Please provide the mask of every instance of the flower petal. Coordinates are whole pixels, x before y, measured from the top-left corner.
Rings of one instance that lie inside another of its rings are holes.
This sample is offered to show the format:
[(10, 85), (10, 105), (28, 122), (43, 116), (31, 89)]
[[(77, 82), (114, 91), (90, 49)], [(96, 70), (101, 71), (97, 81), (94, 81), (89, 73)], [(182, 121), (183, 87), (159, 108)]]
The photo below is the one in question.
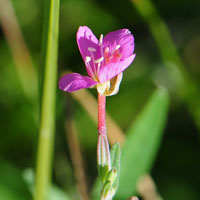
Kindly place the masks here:
[(117, 46), (118, 46), (120, 53), (122, 56), (122, 60), (132, 55), (133, 53), (135, 44), (134, 43), (134, 38), (130, 31), (127, 29), (121, 29), (116, 31), (108, 33), (103, 39), (103, 46), (104, 48), (109, 47), (111, 53), (115, 51)]
[(125, 59), (125, 60), (114, 63), (110, 63), (100, 68), (99, 73), (98, 71), (98, 76), (101, 83), (103, 83), (107, 81), (112, 79), (112, 78), (116, 76), (120, 73), (124, 71), (132, 62), (135, 58), (136, 54), (134, 54), (132, 55)]
[(101, 57), (101, 55), (100, 48), (98, 44), (98, 40), (91, 30), (86, 26), (80, 26), (77, 33), (77, 43), (81, 54), (86, 66), (87, 71), (89, 76), (94, 78), (94, 74), (96, 73), (95, 60)]
[(98, 40), (91, 30), (91, 29), (86, 26), (80, 26), (77, 33), (77, 43), (81, 54), (85, 62), (85, 57), (88, 56), (91, 54), (88, 55), (89, 51), (88, 52), (88, 47), (96, 48), (98, 45)]
[(64, 76), (60, 78), (59, 83), (59, 88), (64, 91), (71, 92), (84, 88), (88, 88), (93, 86), (97, 84), (98, 83), (89, 77), (85, 76), (84, 76), (80, 74), (76, 73), (69, 73), (71, 74), (64, 75)]

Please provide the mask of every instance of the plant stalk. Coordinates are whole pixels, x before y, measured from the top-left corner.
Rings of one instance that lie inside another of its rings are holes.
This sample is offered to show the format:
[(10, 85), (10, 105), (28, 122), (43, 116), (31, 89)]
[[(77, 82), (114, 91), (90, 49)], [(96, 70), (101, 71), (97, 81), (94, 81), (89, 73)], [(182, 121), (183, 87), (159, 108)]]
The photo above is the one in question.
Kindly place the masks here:
[(105, 117), (106, 113), (105, 115), (106, 100), (106, 96), (104, 96), (98, 93), (98, 134), (101, 135), (106, 136), (106, 121)]
[(41, 108), (40, 121), (39, 140), (37, 156), (36, 177), (35, 187), (34, 200), (47, 200), (48, 198), (49, 188), (51, 181), (52, 164), (53, 150), (54, 139), (55, 119), (55, 106), (56, 96), (57, 74), (57, 63), (58, 41), (59, 14), (59, 4), (60, 4), (59, 0), (46, 0), (45, 2), (46, 10), (48, 11), (46, 17), (44, 26), (46, 27), (44, 38), (45, 42), (45, 53), (43, 56), (43, 62), (45, 66), (44, 74), (44, 78), (42, 96)]
[(108, 167), (108, 172), (111, 168), (111, 165), (110, 150), (107, 136), (106, 125), (106, 110), (105, 112), (106, 104), (106, 96), (104, 96), (98, 93), (98, 135), (97, 152), (97, 160), (98, 166), (102, 166), (99, 168), (106, 166)]

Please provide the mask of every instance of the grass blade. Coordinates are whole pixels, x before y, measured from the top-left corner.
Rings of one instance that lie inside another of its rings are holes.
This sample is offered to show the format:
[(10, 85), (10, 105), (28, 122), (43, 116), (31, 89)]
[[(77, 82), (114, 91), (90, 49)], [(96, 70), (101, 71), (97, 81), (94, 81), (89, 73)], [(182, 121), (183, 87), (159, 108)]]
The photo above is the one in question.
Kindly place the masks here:
[(44, 81), (42, 95), (41, 114), (39, 136), (39, 140), (37, 160), (35, 193), (34, 198), (36, 200), (42, 200), (47, 199), (47, 196), (50, 184), (51, 177), (52, 163), (51, 165), (52, 159), (54, 139), (55, 117), (55, 104), (56, 96), (57, 74), (57, 61), (58, 37), (59, 15), (59, 4), (60, 4), (59, 0), (47, 0), (46, 5), (49, 11), (48, 14), (48, 19), (45, 19), (45, 22), (49, 24), (44, 26), (48, 29), (45, 31), (46, 35), (43, 39), (47, 41), (45, 50), (46, 49), (45, 53), (43, 57), (43, 61), (45, 64), (44, 77)]

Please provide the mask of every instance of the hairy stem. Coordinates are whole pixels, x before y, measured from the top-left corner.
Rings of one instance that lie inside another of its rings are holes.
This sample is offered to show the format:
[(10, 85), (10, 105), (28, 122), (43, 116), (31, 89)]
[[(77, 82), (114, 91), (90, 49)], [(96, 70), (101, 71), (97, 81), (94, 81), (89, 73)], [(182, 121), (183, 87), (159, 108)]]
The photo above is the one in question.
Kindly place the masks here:
[(104, 96), (98, 93), (98, 135), (97, 152), (97, 159), (98, 165), (103, 166), (108, 166), (108, 170), (112, 169), (111, 168), (111, 165), (110, 152), (108, 140), (106, 130), (106, 113), (105, 109), (106, 105), (106, 96)]
[(98, 93), (98, 134), (101, 135), (106, 136), (106, 121), (105, 117), (106, 113), (105, 115), (106, 100), (106, 96), (104, 96)]

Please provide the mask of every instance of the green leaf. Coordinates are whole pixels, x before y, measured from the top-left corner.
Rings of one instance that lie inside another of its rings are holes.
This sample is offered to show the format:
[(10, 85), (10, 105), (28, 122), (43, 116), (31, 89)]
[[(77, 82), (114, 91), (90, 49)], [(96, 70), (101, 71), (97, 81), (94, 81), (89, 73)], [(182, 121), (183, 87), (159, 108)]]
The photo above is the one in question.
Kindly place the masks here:
[(128, 132), (127, 138), (122, 150), (121, 165), (121, 171), (119, 187), (118, 191), (116, 195), (116, 199), (123, 199), (127, 198), (136, 192), (136, 184), (141, 175), (150, 170), (153, 163), (160, 144), (160, 142), (165, 124), (167, 115), (168, 105), (168, 96), (165, 90), (157, 89), (152, 95), (148, 102), (140, 114), (137, 119)]
[(120, 170), (120, 163), (121, 151), (120, 144), (118, 143), (116, 143), (112, 146), (111, 151), (111, 158), (112, 168), (117, 168), (115, 169)]

